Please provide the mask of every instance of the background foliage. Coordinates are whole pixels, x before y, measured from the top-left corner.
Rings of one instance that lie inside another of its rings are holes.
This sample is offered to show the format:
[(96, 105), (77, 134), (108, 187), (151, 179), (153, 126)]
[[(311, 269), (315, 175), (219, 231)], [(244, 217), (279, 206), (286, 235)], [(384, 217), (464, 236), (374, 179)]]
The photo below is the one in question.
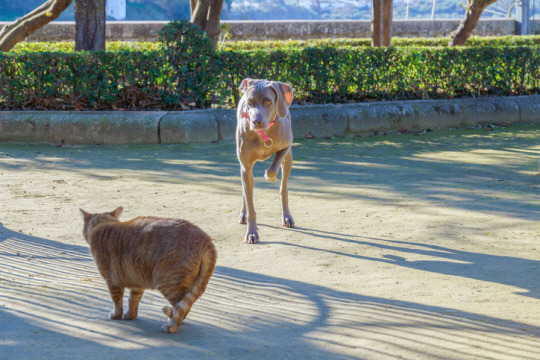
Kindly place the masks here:
[(401, 45), (388, 48), (370, 48), (365, 39), (349, 40), (321, 40), (305, 42), (281, 42), (229, 44), (225, 50), (215, 51), (209, 41), (197, 26), (185, 21), (171, 23), (162, 29), (160, 43), (109, 43), (107, 52), (73, 52), (72, 44), (23, 44), (10, 53), (0, 53), (0, 109), (129, 110), (177, 110), (215, 106), (231, 107), (236, 105), (240, 95), (237, 88), (244, 77), (263, 78), (290, 83), (295, 91), (295, 101), (302, 103), (316, 103), (487, 96), (492, 95), (519, 95), (540, 93), (540, 37), (472, 38), (469, 46), (457, 48), (444, 46), (448, 41), (437, 39), (403, 39), (396, 42)]
[[(298, 19), (351, 20), (370, 20), (372, 0), (225, 0), (222, 13), (222, 20), (265, 20)], [(127, 16), (125, 20), (181, 20), (190, 18), (189, 0), (127, 0)], [(12, 21), (22, 16), (43, 3), (46, 0), (32, 0), (20, 1), (0, 0), (0, 21)], [(458, 19), (464, 17), (466, 0), (437, 0), (434, 16), (438, 19)], [(433, 0), (409, 0), (408, 19), (429, 19), (431, 16)], [(393, 15), (394, 19), (404, 19), (407, 11), (407, 2), (403, 0), (394, 0), (394, 6)], [(74, 3), (61, 16), (58, 20), (67, 21), (74, 21)], [(531, 1), (531, 15), (537, 15), (540, 11), (540, 1)], [(485, 12), (483, 17), (492, 17), (496, 15)], [(492, 5), (488, 9), (497, 7), (497, 5)], [(499, 13), (498, 17), (503, 16)]]

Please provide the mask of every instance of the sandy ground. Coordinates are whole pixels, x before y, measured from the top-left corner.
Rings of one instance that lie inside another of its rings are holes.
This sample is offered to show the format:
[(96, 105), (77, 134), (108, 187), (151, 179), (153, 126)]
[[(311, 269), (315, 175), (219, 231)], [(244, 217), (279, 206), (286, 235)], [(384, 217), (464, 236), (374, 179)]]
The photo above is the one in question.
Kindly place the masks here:
[[(540, 355), (540, 180), (538, 173), (540, 127), (516, 126), (492, 131), (438, 131), (421, 136), (401, 135), (296, 142), (294, 148), (295, 164), (290, 182), (290, 205), (297, 227), (291, 230), (281, 226), (278, 184), (264, 183), (263, 174), (269, 163), (259, 163), (255, 170), (255, 201), (261, 237), (260, 245), (246, 245), (242, 241), (246, 227), (237, 223), (241, 200), (239, 172), (233, 143), (180, 146), (106, 146), (62, 147), (0, 144), (0, 359), (352, 359), (538, 359)], [(160, 309), (166, 302), (157, 291), (148, 291), (143, 298), (138, 321), (111, 321), (107, 316), (112, 303), (82, 237), (81, 207), (90, 212), (109, 211), (124, 205), (124, 219), (145, 215), (185, 218), (197, 224), (214, 237), (219, 253), (218, 265), (206, 292), (175, 335), (160, 333), (160, 325), (166, 320)]]

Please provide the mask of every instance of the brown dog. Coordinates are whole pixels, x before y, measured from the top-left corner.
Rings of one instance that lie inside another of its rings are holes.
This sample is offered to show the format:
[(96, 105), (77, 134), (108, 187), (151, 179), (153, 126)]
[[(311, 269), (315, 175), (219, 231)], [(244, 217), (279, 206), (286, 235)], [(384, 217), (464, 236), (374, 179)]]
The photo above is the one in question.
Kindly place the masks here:
[(247, 224), (248, 226), (244, 241), (251, 244), (258, 243), (259, 238), (253, 201), (253, 179), (252, 170), (255, 162), (266, 160), (273, 154), (275, 155), (272, 165), (265, 171), (265, 180), (274, 183), (281, 165), (282, 175), (280, 192), (282, 204), (282, 224), (287, 227), (294, 227), (294, 222), (289, 210), (288, 201), (287, 181), (292, 167), (292, 146), (293, 137), (289, 107), (292, 101), (293, 92), (290, 86), (283, 83), (264, 80), (247, 79), (243, 80), (239, 88), (243, 94), (237, 110), (237, 129), (236, 133), (237, 149), (237, 155), (240, 163), (243, 192), (243, 203), (239, 220), (241, 224)]

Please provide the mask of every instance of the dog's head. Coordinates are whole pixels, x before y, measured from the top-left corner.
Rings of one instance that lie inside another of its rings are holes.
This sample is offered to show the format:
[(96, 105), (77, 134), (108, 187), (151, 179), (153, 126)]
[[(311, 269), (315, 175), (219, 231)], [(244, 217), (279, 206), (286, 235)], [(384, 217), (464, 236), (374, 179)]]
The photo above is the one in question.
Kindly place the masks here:
[(248, 78), (243, 80), (239, 88), (245, 99), (245, 108), (241, 112), (245, 112), (250, 122), (250, 127), (254, 130), (262, 130), (267, 129), (271, 121), (277, 116), (282, 119), (287, 116), (292, 100), (293, 94), (292, 87), (284, 83), (264, 80), (257, 80)]

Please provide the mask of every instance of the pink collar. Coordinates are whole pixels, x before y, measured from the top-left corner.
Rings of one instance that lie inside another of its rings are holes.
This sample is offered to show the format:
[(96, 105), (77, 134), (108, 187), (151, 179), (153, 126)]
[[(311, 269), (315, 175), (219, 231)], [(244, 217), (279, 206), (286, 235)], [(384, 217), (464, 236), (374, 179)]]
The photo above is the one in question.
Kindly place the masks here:
[[(270, 148), (273, 144), (273, 140), (267, 136), (266, 131), (272, 127), (275, 123), (275, 119), (277, 118), (277, 113), (275, 117), (269, 124), (268, 127), (264, 130), (254, 130), (261, 136), (262, 140), (263, 138), (264, 146)], [(251, 120), (248, 112), (243, 110), (241, 114), (242, 118), (247, 118), (251, 123)], [(268, 146), (267, 143), (268, 140), (270, 140), (270, 144)]]

